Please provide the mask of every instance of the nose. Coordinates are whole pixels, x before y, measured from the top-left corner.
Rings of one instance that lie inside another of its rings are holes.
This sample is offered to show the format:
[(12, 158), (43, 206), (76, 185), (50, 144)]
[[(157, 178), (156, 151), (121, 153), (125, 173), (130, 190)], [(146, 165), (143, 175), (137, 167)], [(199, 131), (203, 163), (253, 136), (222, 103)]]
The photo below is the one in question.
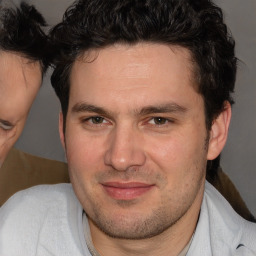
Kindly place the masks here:
[(146, 162), (146, 157), (145, 153), (143, 149), (143, 143), (142, 134), (138, 131), (131, 128), (123, 127), (116, 127), (112, 132), (110, 136), (109, 141), (108, 147), (104, 157), (105, 164), (109, 166), (118, 171), (125, 171), (129, 169), (129, 168), (142, 166)]

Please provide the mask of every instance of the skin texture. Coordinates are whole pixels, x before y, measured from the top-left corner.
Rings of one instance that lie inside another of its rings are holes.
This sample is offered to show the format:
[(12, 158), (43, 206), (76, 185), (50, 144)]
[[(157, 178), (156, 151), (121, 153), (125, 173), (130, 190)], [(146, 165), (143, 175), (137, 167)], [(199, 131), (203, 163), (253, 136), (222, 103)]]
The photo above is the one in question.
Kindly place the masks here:
[(62, 142), (65, 148), (71, 179), (74, 189), (88, 216), (94, 245), (101, 255), (177, 255), (189, 241), (195, 229), (199, 214), (204, 189), (205, 173), (207, 159), (213, 159), (219, 154), (225, 143), (230, 116), (229, 104), (214, 123), (211, 131), (206, 132), (203, 97), (196, 92), (196, 83), (193, 78), (193, 69), (189, 51), (180, 47), (141, 43), (134, 46), (116, 45), (95, 52), (91, 51), (75, 62), (71, 74), (71, 87), (65, 135), (63, 133), (63, 116), (60, 115), (60, 133)]
[(39, 62), (33, 62), (15, 53), (10, 52), (0, 51), (0, 102), (1, 106), (0, 111), (0, 167), (3, 162), (8, 152), (17, 140), (22, 131), (29, 112), (29, 110), (34, 100), (42, 82), (42, 75)]

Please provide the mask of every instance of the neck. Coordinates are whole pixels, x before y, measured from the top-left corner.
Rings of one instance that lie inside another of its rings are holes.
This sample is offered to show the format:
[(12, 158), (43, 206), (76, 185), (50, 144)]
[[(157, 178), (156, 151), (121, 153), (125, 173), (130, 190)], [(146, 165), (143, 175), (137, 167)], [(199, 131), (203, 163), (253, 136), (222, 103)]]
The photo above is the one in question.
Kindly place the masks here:
[(89, 223), (91, 232), (92, 240), (95, 247), (101, 256), (149, 256), (153, 255), (164, 256), (177, 256), (186, 246), (190, 241), (194, 233), (197, 223), (200, 211), (200, 208), (203, 196), (203, 187), (202, 192), (197, 194), (198, 195), (194, 202), (191, 206), (189, 210), (174, 224), (166, 230), (160, 234), (151, 238), (138, 240), (130, 240), (114, 238), (108, 236), (96, 227), (89, 219)]

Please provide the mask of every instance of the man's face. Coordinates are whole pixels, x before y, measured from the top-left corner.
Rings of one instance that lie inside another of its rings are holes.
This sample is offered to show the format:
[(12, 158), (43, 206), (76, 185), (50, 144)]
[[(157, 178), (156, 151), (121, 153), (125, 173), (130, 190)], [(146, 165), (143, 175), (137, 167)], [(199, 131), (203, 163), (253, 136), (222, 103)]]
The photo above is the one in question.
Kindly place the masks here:
[(75, 191), (89, 218), (92, 234), (101, 230), (110, 236), (131, 239), (137, 239), (149, 237), (159, 234), (183, 218), (187, 218), (188, 222), (191, 216), (198, 216), (203, 193), (206, 163), (210, 148), (205, 122), (203, 97), (196, 92), (190, 53), (185, 48), (155, 44), (150, 44), (142, 43), (135, 46), (119, 45), (112, 46), (93, 53), (86, 54), (85, 61), (81, 59), (76, 61), (72, 69), (70, 81), (71, 85), (65, 136), (62, 130), (62, 116), (60, 123), (62, 141), (65, 145), (70, 174)]
[(30, 108), (40, 87), (42, 75), (39, 62), (35, 62), (31, 63), (29, 60), (14, 53), (8, 52), (0, 51), (0, 121), (0, 167), (3, 162), (8, 152), (20, 135), (23, 129)]

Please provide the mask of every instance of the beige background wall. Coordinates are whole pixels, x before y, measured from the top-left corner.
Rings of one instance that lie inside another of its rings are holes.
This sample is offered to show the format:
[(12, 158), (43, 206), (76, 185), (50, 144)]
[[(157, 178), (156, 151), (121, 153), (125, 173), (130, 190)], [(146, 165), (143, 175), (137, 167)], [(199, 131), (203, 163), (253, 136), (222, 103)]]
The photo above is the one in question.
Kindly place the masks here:
[[(223, 7), (226, 20), (237, 43), (237, 55), (240, 60), (238, 76), (236, 86), (235, 99), (236, 103), (233, 109), (233, 115), (228, 142), (223, 153), (222, 162), (222, 166), (231, 178), (238, 188), (246, 202), (252, 212), (256, 215), (256, 111), (256, 0), (216, 0), (216, 3)], [(58, 130), (58, 120), (59, 104), (51, 88), (49, 80), (50, 71), (45, 79), (44, 84), (32, 108), (27, 125), (23, 134), (15, 146), (30, 153), (49, 158), (61, 160), (65, 159), (64, 154), (59, 141)], [(54, 24), (61, 19), (62, 14), (72, 0), (27, 0), (27, 2), (32, 3), (43, 13), (50, 25)]]

